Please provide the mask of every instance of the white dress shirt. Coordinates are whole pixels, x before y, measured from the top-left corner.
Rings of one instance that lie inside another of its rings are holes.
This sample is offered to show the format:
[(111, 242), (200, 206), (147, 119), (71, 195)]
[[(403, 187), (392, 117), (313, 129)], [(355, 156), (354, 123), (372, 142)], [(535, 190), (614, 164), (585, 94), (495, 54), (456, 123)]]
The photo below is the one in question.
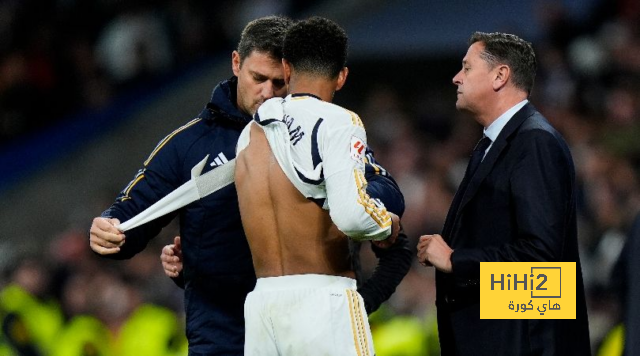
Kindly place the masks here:
[(502, 130), (513, 116), (525, 105), (529, 102), (525, 99), (512, 107), (501, 115), (488, 127), (484, 128), (484, 135), (490, 139), (491, 143), (485, 151), (485, 156), (489, 151)]

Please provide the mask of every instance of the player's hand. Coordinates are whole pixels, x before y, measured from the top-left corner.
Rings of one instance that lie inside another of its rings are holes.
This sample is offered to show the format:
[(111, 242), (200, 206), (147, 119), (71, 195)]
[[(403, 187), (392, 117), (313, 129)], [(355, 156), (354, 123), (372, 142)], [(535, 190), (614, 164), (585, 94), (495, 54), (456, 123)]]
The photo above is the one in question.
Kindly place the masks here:
[(90, 230), (90, 246), (92, 250), (99, 254), (104, 255), (114, 254), (120, 251), (120, 247), (125, 243), (125, 235), (115, 227), (121, 223), (118, 219), (111, 219), (99, 217), (93, 218), (93, 220)]
[(424, 235), (420, 237), (417, 247), (418, 253), (417, 252), (418, 261), (424, 266), (432, 266), (441, 271), (447, 273), (451, 273), (452, 271), (451, 255), (453, 251), (440, 235), (436, 234), (437, 235)]
[(162, 252), (160, 257), (165, 274), (169, 277), (173, 278), (178, 277), (183, 268), (183, 264), (181, 244), (180, 236), (176, 236), (174, 239), (174, 244), (170, 244), (163, 247)]
[(385, 249), (390, 247), (394, 244), (398, 237), (401, 228), (400, 225), (400, 218), (395, 214), (389, 212), (392, 220), (392, 232), (388, 238), (384, 240), (376, 241), (370, 241), (379, 248)]

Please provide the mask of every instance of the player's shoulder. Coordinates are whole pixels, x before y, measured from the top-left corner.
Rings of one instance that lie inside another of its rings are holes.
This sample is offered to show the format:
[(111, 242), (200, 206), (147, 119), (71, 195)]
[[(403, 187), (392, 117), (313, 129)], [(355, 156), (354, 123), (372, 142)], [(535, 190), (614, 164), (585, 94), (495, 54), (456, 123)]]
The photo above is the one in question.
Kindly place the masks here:
[(364, 129), (364, 125), (359, 115), (353, 111), (336, 104), (330, 103), (326, 103), (331, 113), (330, 117), (335, 117), (340, 124), (345, 126), (349, 126), (358, 127)]
[(275, 118), (281, 118), (283, 114), (283, 105), (286, 99), (278, 97), (274, 97), (267, 100), (262, 103), (259, 107), (254, 118), (256, 121), (260, 121), (269, 120)]
[(298, 106), (302, 109), (308, 112), (311, 112), (324, 119), (329, 119), (333, 121), (334, 125), (347, 126), (355, 126), (364, 128), (363, 123), (358, 114), (337, 104), (324, 101), (314, 96), (308, 95), (297, 96), (299, 97), (294, 96), (289, 99), (291, 103)]

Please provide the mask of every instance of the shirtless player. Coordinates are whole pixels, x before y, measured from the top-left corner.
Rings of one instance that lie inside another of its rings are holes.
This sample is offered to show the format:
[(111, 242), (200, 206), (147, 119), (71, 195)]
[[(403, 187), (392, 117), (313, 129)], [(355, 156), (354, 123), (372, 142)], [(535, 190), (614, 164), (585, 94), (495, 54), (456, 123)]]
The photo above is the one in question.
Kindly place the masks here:
[(254, 121), (246, 127), (239, 140), (235, 179), (243, 225), (250, 247), (258, 281), (254, 290), (247, 297), (245, 304), (245, 355), (374, 355), (368, 322), (362, 299), (356, 291), (356, 283), (350, 263), (347, 236), (355, 240), (371, 240), (382, 246), (391, 245), (399, 231), (399, 219), (367, 195), (364, 174), (364, 153), (366, 134), (362, 122), (356, 114), (331, 103), (334, 93), (344, 85), (348, 71), (346, 67), (347, 37), (340, 27), (329, 20), (315, 17), (298, 23), (289, 30), (285, 38), (283, 62), (290, 95), (283, 99), (269, 100), (260, 107)]

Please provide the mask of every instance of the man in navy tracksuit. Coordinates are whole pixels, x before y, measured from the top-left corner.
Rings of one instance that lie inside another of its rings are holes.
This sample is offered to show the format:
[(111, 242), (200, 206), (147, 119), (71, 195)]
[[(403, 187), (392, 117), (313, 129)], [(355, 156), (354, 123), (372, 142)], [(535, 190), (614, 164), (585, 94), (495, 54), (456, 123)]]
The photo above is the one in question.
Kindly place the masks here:
[[(234, 158), (238, 136), (262, 102), (272, 97), (286, 95), (281, 62), (281, 47), (285, 32), (291, 24), (290, 20), (279, 17), (267, 17), (250, 22), (244, 30), (237, 49), (232, 56), (233, 77), (220, 83), (214, 90), (211, 100), (199, 116), (173, 132), (159, 142), (133, 180), (125, 187), (111, 207), (93, 221), (90, 233), (90, 245), (95, 252), (109, 258), (120, 259), (130, 258), (145, 248), (149, 240), (154, 237), (176, 216), (180, 215), (180, 227), (183, 271), (176, 282), (184, 287), (187, 336), (189, 343), (189, 355), (243, 355), (244, 327), (243, 307), (246, 295), (254, 288), (256, 280), (249, 249), (242, 227), (235, 186), (228, 186), (179, 210), (127, 232), (126, 236), (114, 227), (136, 215), (190, 179), (191, 169), (208, 154), (209, 158), (202, 174)], [(387, 250), (373, 249), (380, 261), (375, 273), (359, 290), (369, 311), (373, 311), (394, 292), (410, 265), (411, 253), (404, 238)], [(403, 197), (393, 179), (372, 160), (367, 167), (368, 193), (384, 202), (390, 211), (401, 215), (404, 209)]]

